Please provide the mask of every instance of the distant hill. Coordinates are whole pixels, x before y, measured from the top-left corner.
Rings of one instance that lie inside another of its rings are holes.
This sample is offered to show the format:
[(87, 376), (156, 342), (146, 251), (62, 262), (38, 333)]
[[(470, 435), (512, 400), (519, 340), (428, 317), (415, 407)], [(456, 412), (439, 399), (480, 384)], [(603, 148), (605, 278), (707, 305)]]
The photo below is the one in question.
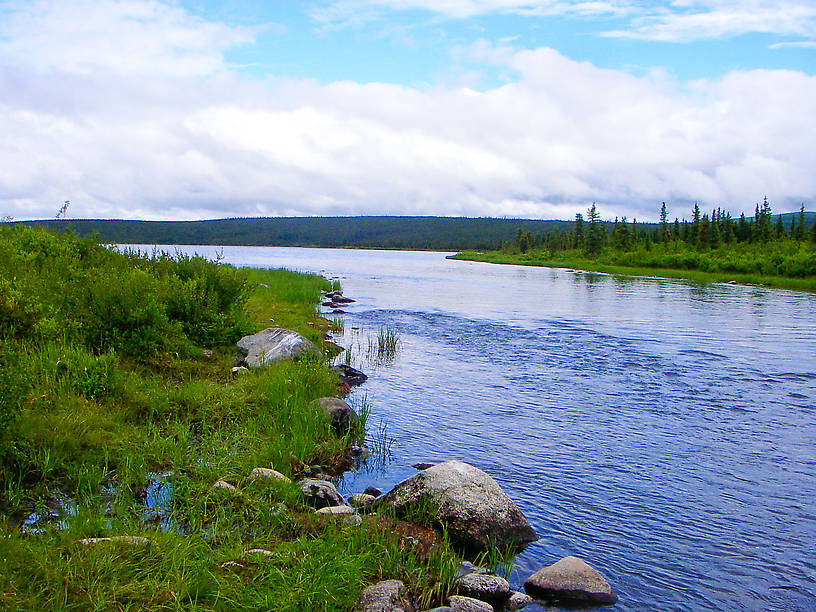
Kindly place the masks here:
[(502, 242), (514, 242), (519, 229), (535, 234), (571, 229), (573, 222), (517, 219), (429, 217), (379, 216), (349, 217), (238, 218), (202, 221), (180, 221), (176, 222), (117, 220), (47, 220), (19, 222), (31, 225), (42, 225), (62, 232), (69, 228), (81, 236), (96, 232), (102, 241), (119, 243), (275, 246), (350, 247), (424, 250), (496, 249)]

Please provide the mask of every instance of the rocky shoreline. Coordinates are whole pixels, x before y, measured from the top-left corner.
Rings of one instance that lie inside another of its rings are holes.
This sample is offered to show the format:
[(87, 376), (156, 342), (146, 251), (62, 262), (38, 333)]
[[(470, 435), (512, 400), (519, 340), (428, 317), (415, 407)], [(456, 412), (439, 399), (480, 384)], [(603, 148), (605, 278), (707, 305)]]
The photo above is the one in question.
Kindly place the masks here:
[[(477, 552), (493, 547), (518, 551), (539, 538), (521, 511), (490, 476), (475, 466), (456, 460), (435, 464), (422, 464), (418, 473), (398, 484), (388, 493), (368, 489), (344, 499), (326, 474), (318, 473), (302, 478), (297, 484), (303, 497), (316, 514), (351, 525), (362, 524), (362, 516), (381, 509), (402, 517), (423, 513), (429, 525), (437, 529), (445, 529), (451, 540), (464, 551)], [(504, 610), (521, 610), (537, 598), (549, 604), (591, 606), (615, 604), (617, 595), (603, 576), (580, 558), (569, 556), (537, 571), (524, 582), (525, 593), (511, 591), (508, 580), (465, 562), (446, 607), (432, 609), (437, 612), (449, 610), (458, 612)], [(297, 333), (282, 328), (269, 328), (241, 339), (236, 345), (242, 357), (233, 371), (261, 367), (280, 359), (320, 354), (320, 349)], [(416, 601), (403, 582), (396, 580), (384, 580), (368, 587), (363, 593), (357, 610), (361, 612), (419, 612)], [(326, 397), (313, 401), (313, 407), (322, 411), (334, 431), (341, 436), (348, 434), (357, 424), (357, 414), (341, 397)], [(363, 384), (368, 376), (348, 365), (332, 366), (339, 378), (338, 396), (347, 395), (350, 386)], [(324, 294), (323, 306), (335, 309), (355, 301), (342, 295), (340, 290)], [(250, 478), (288, 478), (269, 467), (254, 469)], [(219, 480), (213, 487), (240, 493), (233, 485)], [(357, 448), (358, 456), (367, 454), (367, 449)]]

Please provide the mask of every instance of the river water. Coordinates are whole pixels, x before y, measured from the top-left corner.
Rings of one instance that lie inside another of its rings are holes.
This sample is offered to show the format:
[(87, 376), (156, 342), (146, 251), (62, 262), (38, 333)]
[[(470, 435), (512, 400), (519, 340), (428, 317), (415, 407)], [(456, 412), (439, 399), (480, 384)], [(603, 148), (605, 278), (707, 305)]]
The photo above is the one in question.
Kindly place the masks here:
[[(390, 458), (375, 458), (367, 468), (347, 475), (341, 485), (349, 495), (371, 484), (384, 490), (413, 473), (412, 462), (461, 459), (491, 474), (526, 515), (541, 538), (516, 558), (511, 580), (517, 587), (528, 575), (568, 554), (580, 556), (606, 576), (621, 598), (613, 611), (656, 610), (816, 610), (816, 295), (745, 286), (699, 285), (683, 281), (616, 277), (564, 270), (451, 261), (440, 253), (246, 247), (188, 247), (183, 250), (211, 256), (218, 251), (229, 264), (308, 270), (341, 280), (346, 295), (358, 301), (345, 308), (344, 330), (336, 342), (351, 349), (351, 361), (371, 375), (367, 383), (353, 392), (351, 402), (370, 406), (369, 426), (381, 445), (383, 429), (393, 441)], [(397, 332), (400, 342), (393, 360), (371, 354), (371, 340), (381, 328)]]

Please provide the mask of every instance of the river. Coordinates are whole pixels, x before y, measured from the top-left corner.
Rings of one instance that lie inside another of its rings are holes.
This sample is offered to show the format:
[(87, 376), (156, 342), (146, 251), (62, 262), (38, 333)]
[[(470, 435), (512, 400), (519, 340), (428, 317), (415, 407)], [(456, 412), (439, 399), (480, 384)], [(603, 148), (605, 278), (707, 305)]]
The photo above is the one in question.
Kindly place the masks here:
[[(516, 558), (510, 581), (517, 586), (534, 571), (569, 554), (580, 556), (606, 576), (621, 597), (614, 611), (669, 610), (816, 610), (816, 295), (763, 288), (587, 274), (568, 270), (509, 266), (447, 260), (443, 253), (252, 247), (186, 247), (183, 251), (222, 256), (230, 264), (312, 271), (341, 281), (346, 295), (358, 301), (345, 308), (344, 330), (336, 341), (352, 350), (352, 362), (370, 374), (369, 382), (353, 391), (351, 402), (370, 406), (369, 426), (375, 440), (393, 439), (390, 457), (374, 458), (368, 468), (347, 475), (340, 486), (350, 495), (372, 484), (384, 490), (416, 472), (409, 465), (418, 461), (464, 460), (490, 473), (527, 516), (541, 538)], [(380, 328), (395, 331), (400, 342), (394, 359), (380, 359), (368, 349)]]

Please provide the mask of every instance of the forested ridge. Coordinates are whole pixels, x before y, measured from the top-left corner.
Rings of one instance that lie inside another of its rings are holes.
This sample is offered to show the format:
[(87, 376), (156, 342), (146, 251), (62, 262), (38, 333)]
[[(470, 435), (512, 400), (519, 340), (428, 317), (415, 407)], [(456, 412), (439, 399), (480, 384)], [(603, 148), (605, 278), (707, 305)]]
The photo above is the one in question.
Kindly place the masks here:
[(20, 222), (32, 225), (41, 225), (58, 231), (70, 228), (81, 237), (97, 233), (101, 241), (119, 243), (243, 245), (248, 246), (291, 246), (376, 248), (418, 250), (498, 249), (503, 243), (514, 241), (518, 230), (538, 235), (571, 228), (573, 222), (519, 219), (379, 216), (348, 217), (237, 218), (201, 221), (155, 221), (72, 219), (58, 219)]

